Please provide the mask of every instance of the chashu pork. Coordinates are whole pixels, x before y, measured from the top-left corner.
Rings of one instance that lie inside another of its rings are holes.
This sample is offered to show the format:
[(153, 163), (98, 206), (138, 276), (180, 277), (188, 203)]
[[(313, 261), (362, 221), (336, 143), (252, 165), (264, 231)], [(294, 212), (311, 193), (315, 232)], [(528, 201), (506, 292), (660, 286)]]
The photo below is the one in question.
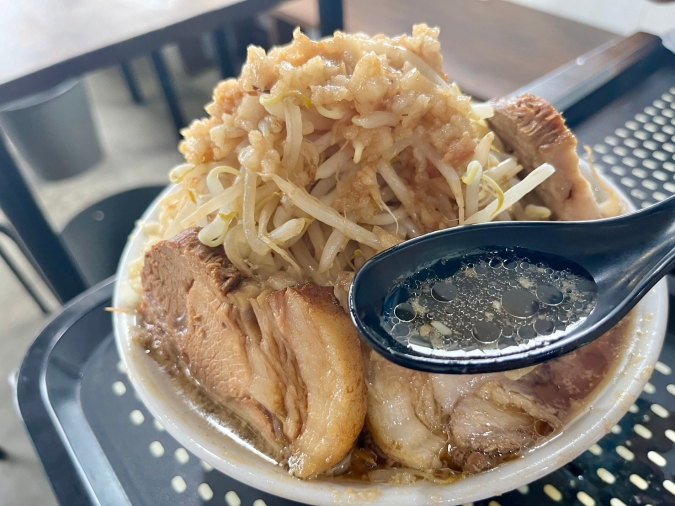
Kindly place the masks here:
[(554, 409), (522, 391), (523, 385), (516, 385), (500, 377), (485, 382), (456, 404), (452, 412), (449, 425), (450, 441), (449, 462), (465, 471), (475, 473), (495, 466), (505, 459), (519, 454), (524, 450), (534, 446), (545, 437), (562, 427), (562, 423), (556, 415)]
[(368, 372), (368, 403), (367, 425), (374, 441), (384, 454), (406, 466), (426, 471), (447, 467), (473, 473), (493, 467), (531, 447), (562, 425), (554, 409), (536, 400), (528, 391), (528, 384), (512, 382), (502, 374), (470, 375), (457, 376), (429, 374), (408, 370), (383, 359), (372, 352)]
[(434, 396), (430, 375), (397, 366), (372, 352), (368, 367), (368, 404), (367, 425), (373, 440), (386, 455), (408, 467), (425, 470), (435, 469), (441, 467), (441, 452), (446, 448), (447, 438), (442, 432), (441, 409)]
[(534, 190), (559, 220), (570, 221), (598, 219), (602, 216), (589, 183), (580, 172), (576, 138), (567, 127), (561, 114), (555, 110), (551, 104), (536, 96), (528, 94), (513, 98), (505, 98), (493, 101), (494, 116), (488, 120), (493, 130), (506, 146), (516, 154), (526, 173), (530, 172), (543, 163), (549, 163), (557, 170), (554, 174)]
[(339, 306), (330, 289), (310, 284), (276, 291), (261, 288), (258, 283), (243, 277), (230, 263), (220, 248), (210, 248), (199, 242), (197, 229), (189, 229), (170, 240), (158, 243), (147, 253), (142, 273), (143, 293), (140, 312), (154, 347), (169, 357), (179, 360), (212, 399), (232, 409), (259, 433), (283, 449), (292, 475), (305, 478), (330, 470), (348, 454), (363, 427), (366, 409), (366, 383), (359, 338), (349, 318)]

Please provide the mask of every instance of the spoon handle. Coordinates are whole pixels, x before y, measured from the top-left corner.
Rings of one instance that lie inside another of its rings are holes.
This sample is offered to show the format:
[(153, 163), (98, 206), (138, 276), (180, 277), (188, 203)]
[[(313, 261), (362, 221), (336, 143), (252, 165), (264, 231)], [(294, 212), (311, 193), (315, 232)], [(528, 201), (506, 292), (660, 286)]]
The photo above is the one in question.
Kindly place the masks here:
[(627, 235), (623, 240), (629, 244), (629, 255), (632, 259), (633, 265), (627, 266), (626, 274), (630, 275), (628, 288), (638, 300), (649, 291), (662, 277), (675, 268), (675, 195), (659, 203), (627, 217), (625, 231)]

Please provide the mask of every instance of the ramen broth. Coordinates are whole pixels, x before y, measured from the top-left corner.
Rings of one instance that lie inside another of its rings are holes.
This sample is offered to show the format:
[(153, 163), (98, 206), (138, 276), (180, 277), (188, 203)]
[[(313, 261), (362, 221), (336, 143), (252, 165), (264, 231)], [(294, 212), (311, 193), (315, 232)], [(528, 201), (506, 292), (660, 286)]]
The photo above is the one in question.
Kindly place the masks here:
[(431, 355), (449, 353), (457, 355), (475, 350), (514, 348), (524, 351), (558, 339), (581, 324), (595, 308), (597, 299), (597, 287), (591, 276), (580, 266), (559, 256), (545, 254), (522, 248), (487, 248), (478, 252), (442, 259), (412, 275), (396, 286), (385, 305), (381, 323), (382, 327), (399, 342), (419, 352)]

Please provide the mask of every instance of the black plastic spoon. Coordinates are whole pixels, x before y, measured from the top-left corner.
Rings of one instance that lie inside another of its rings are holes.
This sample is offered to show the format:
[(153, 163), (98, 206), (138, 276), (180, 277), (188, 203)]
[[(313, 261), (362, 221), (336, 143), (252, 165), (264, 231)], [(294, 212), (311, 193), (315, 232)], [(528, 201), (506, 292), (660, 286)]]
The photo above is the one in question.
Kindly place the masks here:
[(497, 222), (453, 228), (433, 233), (405, 242), (374, 257), (363, 266), (354, 279), (349, 300), (351, 317), (363, 338), (384, 357), (404, 367), (429, 372), (458, 374), (491, 372), (522, 368), (554, 358), (588, 344), (616, 325), (665, 274), (675, 267), (675, 196), (638, 212), (616, 218), (585, 222)]

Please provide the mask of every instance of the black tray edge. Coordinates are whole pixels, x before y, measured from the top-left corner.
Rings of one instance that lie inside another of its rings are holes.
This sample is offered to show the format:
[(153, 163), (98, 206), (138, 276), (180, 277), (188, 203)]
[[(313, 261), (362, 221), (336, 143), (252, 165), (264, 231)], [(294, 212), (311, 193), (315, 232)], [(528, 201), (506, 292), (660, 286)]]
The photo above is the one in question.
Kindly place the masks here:
[(85, 314), (99, 306), (112, 297), (114, 282), (114, 276), (84, 292), (64, 306), (61, 311), (48, 322), (32, 344), (22, 362), (17, 381), (17, 397), (20, 414), (26, 431), (58, 501), (69, 506), (99, 504), (92, 492), (86, 485), (87, 481), (82, 479), (81, 471), (76, 467), (70, 451), (56, 427), (46, 407), (41, 386), (43, 372), (50, 353), (65, 331)]

